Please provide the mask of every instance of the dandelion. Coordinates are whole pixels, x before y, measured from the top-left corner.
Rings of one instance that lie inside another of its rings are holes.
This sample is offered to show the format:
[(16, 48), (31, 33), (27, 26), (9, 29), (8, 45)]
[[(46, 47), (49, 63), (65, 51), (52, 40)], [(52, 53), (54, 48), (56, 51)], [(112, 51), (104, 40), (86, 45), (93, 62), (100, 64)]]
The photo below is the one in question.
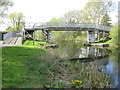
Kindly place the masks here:
[(77, 82), (82, 83), (82, 81), (80, 80), (71, 80), (71, 82)]
[(79, 86), (76, 86), (76, 88), (79, 88)]

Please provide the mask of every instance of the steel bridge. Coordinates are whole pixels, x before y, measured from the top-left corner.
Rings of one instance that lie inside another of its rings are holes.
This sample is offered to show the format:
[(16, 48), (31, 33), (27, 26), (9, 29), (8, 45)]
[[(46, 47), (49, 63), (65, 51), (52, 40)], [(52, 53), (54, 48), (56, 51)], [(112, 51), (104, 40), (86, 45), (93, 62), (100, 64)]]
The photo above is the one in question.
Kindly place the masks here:
[(99, 33), (102, 32), (103, 34), (103, 38), (105, 34), (105, 33), (109, 33), (110, 32), (110, 28), (111, 27), (97, 24), (87, 24), (73, 23), (61, 23), (51, 22), (48, 22), (44, 23), (25, 23), (25, 28), (24, 26), (25, 33), (26, 31), (28, 35), (29, 32), (33, 32), (33, 36), (34, 36), (33, 38), (35, 41), (36, 37), (36, 33), (34, 33), (38, 30), (41, 30), (46, 33), (47, 38), (49, 43), (50, 43), (52, 42), (51, 37), (52, 37), (52, 33), (50, 32), (55, 31), (88, 31), (88, 42), (95, 42), (95, 32), (97, 32), (98, 40), (100, 39), (99, 37)]

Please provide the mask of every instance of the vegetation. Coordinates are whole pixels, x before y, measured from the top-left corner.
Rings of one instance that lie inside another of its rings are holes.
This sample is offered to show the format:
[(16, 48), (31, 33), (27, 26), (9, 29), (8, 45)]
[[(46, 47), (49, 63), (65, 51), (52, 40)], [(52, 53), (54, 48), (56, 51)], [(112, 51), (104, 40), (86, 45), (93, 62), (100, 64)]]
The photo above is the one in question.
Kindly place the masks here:
[[(82, 61), (76, 60), (72, 61), (67, 57), (74, 57), (76, 53), (80, 54), (79, 50), (82, 49), (81, 43), (85, 42), (87, 41), (86, 36), (87, 36), (87, 32), (78, 32), (70, 31), (72, 32), (60, 31), (53, 31), (52, 33), (53, 37), (52, 39), (54, 43), (59, 43), (60, 47), (57, 49), (50, 48), (46, 50), (43, 46), (51, 45), (45, 42), (44, 42), (28, 40), (24, 41), (24, 42), (22, 46), (8, 47), (3, 48), (2, 64), (3, 72), (2, 78), (3, 84), (3, 88), (111, 88), (112, 86), (112, 81), (107, 73), (104, 72), (100, 67), (95, 61), (90, 62), (89, 64)], [(69, 11), (69, 12), (65, 14), (62, 18), (54, 18), (49, 21), (57, 23), (59, 22), (66, 23), (64, 22), (71, 23), (93, 23), (98, 24), (109, 25), (110, 18), (107, 12), (111, 11), (110, 7), (112, 6), (112, 2), (106, 3), (102, 3), (103, 0), (99, 0), (102, 2), (88, 2), (83, 10), (78, 11), (78, 10)], [(13, 23), (13, 28), (14, 30), (18, 29), (21, 30), (23, 26), (24, 21), (24, 17), (22, 13), (15, 13), (15, 12), (10, 15), (11, 22)], [(118, 33), (117, 25), (113, 26), (110, 34), (111, 40), (104, 43), (113, 43), (117, 48), (120, 44), (116, 42), (119, 38), (118, 35), (117, 31)], [(37, 40), (45, 40), (46, 38), (43, 32), (41, 31), (37, 31)], [(12, 4), (10, 1), (11, 4), (7, 4), (5, 5), (12, 6)], [(63, 53), (60, 52), (64, 50), (65, 52)], [(76, 44), (72, 42), (76, 42), (78, 44)], [(71, 49), (68, 48), (71, 47)]]
[[(44, 54), (44, 49), (32, 46), (23, 46), (19, 47), (9, 47), (3, 48), (3, 73), (2, 77), (3, 81), (3, 88), (7, 87), (11, 88), (10, 87), (14, 88), (13, 87), (19, 88), (22, 87), (20, 88), (24, 87), (20, 85), (22, 85), (22, 83), (27, 89), (28, 86), (27, 85), (30, 84), (32, 84), (28, 87), (33, 87), (31, 85), (36, 82), (37, 84), (36, 80), (41, 81), (43, 81), (44, 78), (39, 74), (36, 74), (35, 71), (36, 71), (38, 66), (37, 66), (39, 62), (40, 54), (41, 56), (43, 52)], [(23, 83), (23, 82), (27, 82), (26, 85), (25, 83), (23, 84)], [(33, 71), (35, 72), (32, 72)]]
[(20, 11), (19, 13), (13, 12), (15, 13), (11, 13), (9, 17), (11, 21), (11, 22), (13, 25), (13, 29), (16, 30), (22, 30), (22, 29), (24, 26), (24, 21), (25, 23), (24, 16)]
[[(76, 61), (72, 62), (67, 59), (64, 58), (64, 59), (59, 56), (57, 51), (53, 49), (50, 49), (46, 50), (46, 49), (42, 47), (38, 47), (38, 40), (34, 46), (32, 41), (26, 41), (23, 46), (9, 47), (3, 48), (3, 88), (7, 87), (10, 88), (10, 87), (15, 88), (76, 88), (80, 87), (87, 88), (100, 88), (111, 87), (111, 82), (110, 77), (109, 77), (102, 71), (97, 70), (99, 69), (97, 65), (93, 62), (90, 64), (80, 63), (82, 62)], [(43, 43), (45, 42), (41, 42), (39, 43)], [(78, 82), (76, 81), (80, 81), (80, 83)]]
[(1, 0), (0, 3), (0, 23), (4, 22), (3, 21), (3, 18), (7, 16), (7, 11), (9, 8), (9, 7), (13, 6), (13, 2), (10, 0)]
[(48, 46), (46, 45), (52, 45), (46, 42), (43, 42), (30, 40), (26, 40), (25, 42), (24, 40), (24, 46), (38, 46), (38, 47), (42, 45)]
[(117, 41), (120, 39), (118, 29), (118, 24), (116, 23), (117, 24), (113, 26), (110, 33), (110, 37), (112, 38), (111, 43), (116, 47), (118, 47), (120, 44), (120, 42)]
[[(84, 9), (84, 10), (87, 14), (88, 15), (87, 18), (89, 19), (90, 23), (101, 24), (101, 19), (104, 15), (105, 16), (106, 13), (104, 12), (111, 12), (111, 10), (112, 2), (106, 2), (103, 0), (99, 0), (99, 2), (92, 2), (93, 1), (91, 0), (92, 1), (87, 3)], [(102, 7), (102, 8), (101, 9), (101, 7)]]
[[(72, 23), (76, 24), (75, 23), (96, 24), (100, 24), (109, 26), (111, 25), (110, 22), (110, 20), (111, 22), (110, 17), (108, 13), (112, 11), (113, 9), (114, 11), (113, 4), (112, 2), (104, 2), (104, 0), (99, 0), (99, 2), (95, 2), (91, 0), (90, 1), (92, 2), (88, 2), (85, 6), (83, 10), (76, 10), (70, 11), (63, 16), (64, 17), (58, 18), (53, 18), (48, 22), (50, 23), (54, 23), (52, 22), (57, 23), (59, 22), (64, 23)], [(66, 32), (61, 31), (57, 32), (59, 31), (55, 32), (55, 30), (52, 35), (53, 35), (53, 41), (56, 42), (62, 40), (76, 40), (81, 41), (81, 43), (85, 42), (87, 41), (86, 34), (87, 36), (87, 32)]]
[(111, 20), (108, 14), (106, 13), (103, 17), (101, 21), (102, 26), (103, 25), (110, 26), (112, 24), (110, 22)]

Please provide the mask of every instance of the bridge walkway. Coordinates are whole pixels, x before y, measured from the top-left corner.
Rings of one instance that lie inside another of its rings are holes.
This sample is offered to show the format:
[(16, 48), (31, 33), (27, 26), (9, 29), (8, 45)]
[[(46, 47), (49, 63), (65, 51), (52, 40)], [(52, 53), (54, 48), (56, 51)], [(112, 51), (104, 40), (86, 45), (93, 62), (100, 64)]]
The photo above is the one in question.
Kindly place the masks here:
[(0, 47), (7, 47), (19, 45), (22, 45), (22, 35), (20, 33), (16, 33), (13, 37), (6, 42), (0, 45)]

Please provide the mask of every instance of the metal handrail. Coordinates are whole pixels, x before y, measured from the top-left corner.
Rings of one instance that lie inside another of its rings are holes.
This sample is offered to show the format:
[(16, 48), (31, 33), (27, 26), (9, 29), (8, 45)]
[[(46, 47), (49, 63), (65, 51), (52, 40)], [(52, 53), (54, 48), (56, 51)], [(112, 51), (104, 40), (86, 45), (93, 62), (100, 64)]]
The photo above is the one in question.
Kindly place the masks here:
[[(26, 26), (25, 24), (25, 28), (34, 29), (39, 28), (39, 29), (53, 27), (67, 27), (65, 28), (69, 27), (73, 27), (86, 28), (90, 28), (99, 29), (105, 31), (109, 31), (110, 29), (110, 27), (108, 26), (106, 26), (98, 24), (87, 24), (73, 23), (60, 23), (52, 22), (49, 22), (45, 23), (38, 23), (30, 24), (29, 22), (29, 26)], [(30, 27), (30, 25), (31, 25), (31, 26)]]

